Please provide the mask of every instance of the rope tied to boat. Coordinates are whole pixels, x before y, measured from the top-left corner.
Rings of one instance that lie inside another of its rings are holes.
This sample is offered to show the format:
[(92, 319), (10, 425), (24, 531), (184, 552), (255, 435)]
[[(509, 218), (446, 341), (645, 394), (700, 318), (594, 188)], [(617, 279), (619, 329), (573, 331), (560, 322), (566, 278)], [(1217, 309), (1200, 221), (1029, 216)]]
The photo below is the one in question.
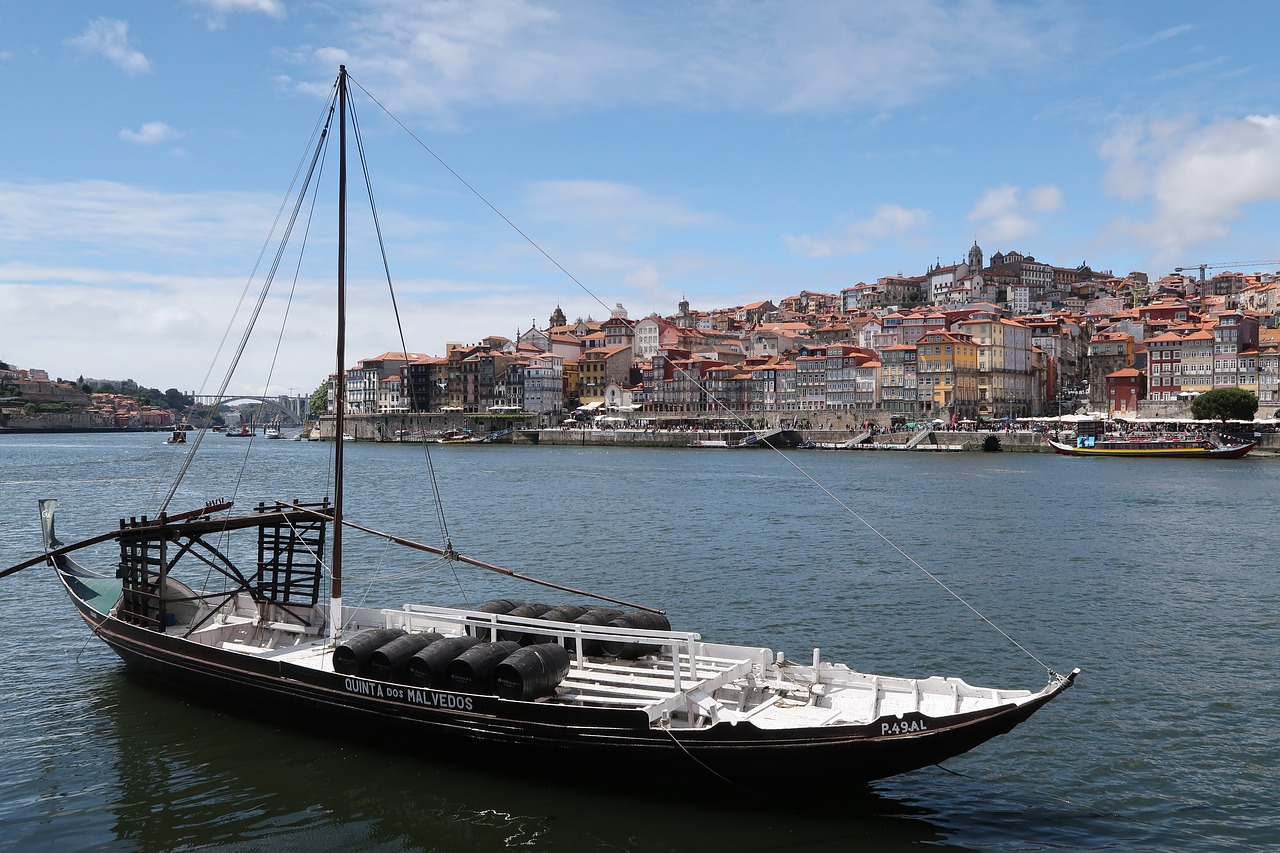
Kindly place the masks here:
[[(455, 178), (468, 191), (502, 220), (518, 235), (553, 265), (588, 296), (607, 309), (607, 303), (589, 287), (575, 276), (500, 210), (483, 194), (410, 129), (392, 112), (357, 81), (351, 80), (352, 84), (357, 87), (415, 142)], [(782, 458), (804, 477), (916, 568), (976, 615), (990, 627), (1052, 675), (1053, 671), (1033, 653), (998, 626), (934, 574), (919, 563), (807, 472), (775, 447), (768, 445)], [(717, 411), (722, 411), (746, 429), (750, 429), (742, 414), (731, 408), (698, 377), (688, 370), (677, 360), (672, 359), (668, 362), (684, 379), (703, 392)], [(441, 514), (442, 531), (447, 534)]]
[(689, 751), (687, 747), (676, 737), (670, 727), (670, 715), (665, 713), (658, 722), (658, 729), (666, 733), (671, 740), (686, 756), (700, 767), (727, 785), (747, 793), (751, 793), (751, 791), (715, 770)]

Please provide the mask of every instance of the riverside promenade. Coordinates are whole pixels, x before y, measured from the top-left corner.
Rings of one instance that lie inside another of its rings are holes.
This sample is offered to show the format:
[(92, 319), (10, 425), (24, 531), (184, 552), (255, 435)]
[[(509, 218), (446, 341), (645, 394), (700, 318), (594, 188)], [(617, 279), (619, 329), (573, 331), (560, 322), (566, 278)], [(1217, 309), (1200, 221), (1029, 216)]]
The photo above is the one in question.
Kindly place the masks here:
[[(875, 436), (848, 429), (798, 428), (797, 432), (805, 445), (818, 449), (837, 449), (849, 452), (1018, 452), (1053, 453), (1043, 433), (1029, 430), (996, 431), (932, 430), (923, 434), (913, 431), (878, 432)], [(691, 448), (710, 450), (732, 448), (754, 433), (749, 430), (705, 430), (682, 428), (635, 429), (625, 428), (558, 428), (515, 429), (507, 439), (513, 443), (545, 446)], [(434, 414), (411, 417), (367, 415), (347, 418), (347, 431), (358, 441), (389, 442), (418, 442), (424, 433), (472, 426), (467, 421), (456, 416)], [(1263, 432), (1252, 457), (1271, 457), (1280, 455), (1280, 432)], [(322, 417), (320, 421), (321, 440), (334, 440), (332, 417)]]
[[(695, 447), (708, 450), (739, 449), (732, 447), (753, 433), (745, 431), (649, 430), (625, 429), (556, 429), (516, 431), (513, 442), (551, 446), (619, 446), (685, 448)], [(984, 451), (1053, 452), (1038, 432), (969, 432), (931, 431), (908, 452)], [(908, 450), (907, 446), (918, 434), (913, 432), (891, 432), (874, 435), (850, 446), (843, 446), (861, 436), (846, 430), (799, 430), (808, 445), (820, 449), (838, 449), (852, 452)], [(997, 443), (995, 447), (988, 443), (993, 437)], [(714, 442), (725, 442), (723, 448)]]

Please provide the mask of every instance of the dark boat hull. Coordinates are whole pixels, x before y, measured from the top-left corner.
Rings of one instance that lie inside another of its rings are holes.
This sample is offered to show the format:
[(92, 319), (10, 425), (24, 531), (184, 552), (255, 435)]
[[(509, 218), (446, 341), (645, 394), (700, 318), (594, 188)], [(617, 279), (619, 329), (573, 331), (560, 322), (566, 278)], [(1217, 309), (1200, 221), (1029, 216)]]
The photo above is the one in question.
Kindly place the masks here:
[(545, 761), (572, 761), (597, 773), (669, 783), (674, 778), (744, 786), (791, 773), (825, 768), (834, 786), (858, 784), (932, 765), (963, 753), (1017, 726), (1072, 683), (1074, 674), (1024, 705), (1011, 704), (940, 720), (915, 713), (878, 720), (870, 724), (782, 730), (762, 729), (748, 722), (723, 723), (697, 730), (653, 727), (644, 711), (566, 706), (420, 688), (335, 673), (210, 646), (129, 624), (93, 609), (59, 573), (85, 623), (135, 672), (161, 685), (249, 715), (287, 721), (331, 735), (387, 742), (423, 755), (486, 761), (537, 769)]
[(1155, 442), (1131, 442), (1128, 447), (1114, 446), (1076, 447), (1049, 439), (1049, 443), (1058, 454), (1074, 456), (1113, 457), (1180, 458), (1217, 459), (1236, 459), (1244, 457), (1257, 446), (1257, 442), (1249, 442), (1237, 445), (1217, 445), (1194, 447), (1180, 446)]

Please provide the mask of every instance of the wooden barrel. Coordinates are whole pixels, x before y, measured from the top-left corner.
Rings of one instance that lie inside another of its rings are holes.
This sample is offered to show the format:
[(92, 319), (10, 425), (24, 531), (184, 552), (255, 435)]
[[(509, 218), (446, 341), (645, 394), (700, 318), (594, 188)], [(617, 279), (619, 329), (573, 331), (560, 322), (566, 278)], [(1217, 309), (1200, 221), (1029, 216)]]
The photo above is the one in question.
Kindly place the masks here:
[[(620, 627), (667, 631), (670, 631), (670, 623), (664, 615), (648, 611), (627, 611), (606, 624), (612, 627)], [(660, 650), (657, 645), (633, 641), (618, 636), (601, 642), (601, 651), (605, 656), (626, 659), (635, 659)]]
[(363, 631), (340, 644), (333, 652), (333, 664), (336, 672), (347, 675), (367, 675), (369, 661), (372, 653), (384, 645), (404, 635), (404, 630), (397, 628), (382, 628)]
[(447, 682), (448, 665), (463, 652), (481, 643), (480, 639), (474, 636), (444, 637), (413, 654), (408, 662), (410, 683), (430, 687), (443, 687)]
[(481, 643), (467, 650), (450, 662), (447, 668), (448, 688), (460, 692), (476, 694), (494, 693), (492, 676), (495, 669), (508, 655), (522, 647), (516, 641), (499, 641), (490, 643)]
[(522, 647), (508, 655), (495, 669), (493, 675), (494, 689), (498, 696), (505, 699), (530, 700), (553, 693), (570, 669), (570, 653), (557, 643), (542, 643)]
[(385, 681), (401, 681), (407, 678), (409, 663), (414, 654), (437, 640), (443, 639), (442, 635), (435, 632), (405, 634), (374, 650), (369, 659), (369, 673), (372, 678)]

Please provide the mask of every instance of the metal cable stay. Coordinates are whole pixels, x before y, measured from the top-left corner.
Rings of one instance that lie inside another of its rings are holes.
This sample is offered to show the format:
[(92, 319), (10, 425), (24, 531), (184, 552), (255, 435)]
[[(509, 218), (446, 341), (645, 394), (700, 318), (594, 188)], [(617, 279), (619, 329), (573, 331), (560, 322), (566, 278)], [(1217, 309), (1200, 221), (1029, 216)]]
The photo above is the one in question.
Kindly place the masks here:
[[(778, 448), (770, 446), (771, 450), (802, 477), (817, 488), (875, 536), (1006, 640), (1047, 671), (1051, 676), (1059, 677), (1054, 670), (980, 611), (934, 572), (925, 567), (874, 525)], [(353, 80), (354, 84), (396, 124), (482, 203), (589, 297), (608, 311), (607, 303), (545, 250), (542, 246), (501, 211), (359, 83)], [(673, 367), (686, 379), (706, 395), (721, 412), (747, 430), (751, 430), (742, 413), (732, 409), (706, 387), (699, 379), (672, 360)]]
[[(979, 610), (933, 571), (923, 565), (830, 489), (778, 448), (770, 446), (771, 450), (796, 472), (918, 571), (928, 578), (1002, 637), (1054, 677), (1060, 677), (1058, 673)], [(297, 221), (307, 189), (311, 184), (325, 147), (338, 95), (336, 82), (322, 120), (317, 124), (318, 142), (313, 132), (314, 147), (301, 189), (293, 206), (268, 274), (250, 310), (249, 320), (218, 393), (223, 395), (248, 342), (250, 332), (259, 315), (283, 255), (285, 244)], [(608, 311), (608, 305), (602, 298), (559, 262), (532, 237), (500, 210), (355, 79), (348, 78), (348, 82), (357, 88), (470, 193), (585, 294)], [(452, 545), (428, 442), (422, 442), (425, 466), (429, 477), (437, 521), (444, 546), (438, 549), (345, 521), (339, 524), (436, 554), (453, 563), (462, 562), (540, 583), (545, 582), (457, 554)], [(402, 352), (408, 353), (361, 137), (357, 129), (355, 137), (372, 216)], [(686, 380), (705, 394), (719, 412), (748, 431), (753, 430), (742, 413), (730, 408), (693, 374), (673, 360), (672, 365)], [(161, 506), (162, 511), (173, 497), (200, 442), (200, 437), (191, 445), (179, 476)], [(352, 125), (358, 127), (353, 104), (348, 91), (348, 106), (352, 113)], [(237, 315), (246, 300), (250, 285), (246, 283)], [(286, 207), (282, 203), (273, 234)], [(607, 596), (582, 593), (610, 601)]]
[[(332, 131), (333, 112), (339, 111), (339, 85), (335, 83), (316, 128), (308, 139), (307, 152), (292, 181), (271, 230), (226, 330), (214, 359), (215, 364), (247, 304), (248, 313), (217, 393), (223, 397), (247, 348), (269, 294), (286, 257), (287, 247), (302, 221), (297, 261), (283, 316), (287, 320), (316, 203), (319, 181)], [(382, 532), (338, 517), (338, 528), (352, 529), (437, 556), (424, 567), (431, 570), (447, 564), (454, 569), (454, 582), (462, 589), (456, 569), (461, 562), (514, 578), (637, 609), (660, 612), (657, 608), (550, 582), (461, 555), (453, 547), (429, 444), (423, 441), (422, 446), (432, 500), (443, 546), (439, 548)], [(380, 258), (394, 312), (396, 328), (404, 352), (407, 348), (384, 240), (355, 109), (348, 92), (346, 103), (360, 160), (371, 215), (377, 238)], [(202, 429), (188, 446), (182, 464), (156, 514), (163, 516), (189, 470), (206, 431)], [(275, 251), (256, 296), (251, 296), (250, 285), (273, 243)], [(327, 517), (321, 510), (276, 502), (277, 508)], [(233, 490), (237, 492), (249, 460), (249, 442)], [(272, 370), (285, 333), (282, 321), (271, 364)], [(320, 555), (315, 555), (330, 576), (336, 575)], [(232, 530), (230, 523), (218, 536), (223, 537)], [(242, 577), (235, 587), (244, 590), (246, 582)], [(293, 527), (293, 521), (285, 519), (286, 526)], [(340, 440), (334, 450), (340, 450)]]

